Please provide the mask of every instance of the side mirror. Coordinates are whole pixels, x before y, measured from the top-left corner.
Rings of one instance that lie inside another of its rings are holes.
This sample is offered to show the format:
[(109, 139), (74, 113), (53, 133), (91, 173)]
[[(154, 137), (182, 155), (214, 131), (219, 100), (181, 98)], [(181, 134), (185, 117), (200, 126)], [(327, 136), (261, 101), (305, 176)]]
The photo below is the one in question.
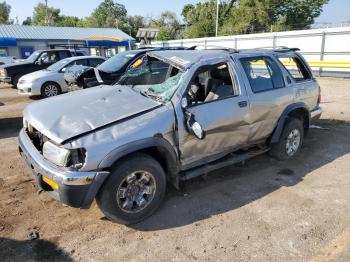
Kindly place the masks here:
[(195, 120), (194, 115), (188, 112), (185, 112), (187, 120), (187, 122), (186, 120), (188, 130), (199, 139), (202, 140), (205, 138), (205, 133), (200, 124)]
[(62, 74), (63, 73), (67, 71), (65, 70), (68, 68), (65, 68), (61, 69)]
[(186, 109), (188, 105), (188, 101), (187, 98), (183, 97), (181, 100), (181, 105), (182, 109)]
[(40, 59), (36, 61), (35, 64), (40, 65), (42, 65), (42, 61)]

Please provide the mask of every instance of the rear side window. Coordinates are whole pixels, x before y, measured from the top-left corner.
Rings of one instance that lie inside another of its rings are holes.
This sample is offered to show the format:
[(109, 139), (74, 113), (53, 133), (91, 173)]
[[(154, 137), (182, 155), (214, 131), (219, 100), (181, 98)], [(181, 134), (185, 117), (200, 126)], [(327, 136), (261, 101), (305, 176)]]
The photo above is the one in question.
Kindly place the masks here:
[(279, 60), (291, 75), (296, 82), (300, 82), (309, 80), (312, 78), (310, 73), (306, 66), (305, 65), (299, 58), (295, 57), (278, 57)]
[(66, 58), (69, 57), (70, 57), (70, 53), (69, 53), (66, 51), (59, 51), (58, 54), (61, 60)]
[(75, 65), (80, 65), (87, 66), (87, 60), (85, 59), (80, 59), (75, 61)]
[(97, 59), (95, 58), (93, 59), (89, 59), (89, 63), (91, 67), (96, 67), (104, 62), (106, 60), (101, 59)]
[(253, 92), (256, 93), (272, 90), (273, 89), (282, 88), (285, 86), (282, 73), (280, 69), (276, 63), (272, 59), (268, 57), (257, 57), (253, 58), (242, 58), (241, 61), (242, 65), (250, 83)]

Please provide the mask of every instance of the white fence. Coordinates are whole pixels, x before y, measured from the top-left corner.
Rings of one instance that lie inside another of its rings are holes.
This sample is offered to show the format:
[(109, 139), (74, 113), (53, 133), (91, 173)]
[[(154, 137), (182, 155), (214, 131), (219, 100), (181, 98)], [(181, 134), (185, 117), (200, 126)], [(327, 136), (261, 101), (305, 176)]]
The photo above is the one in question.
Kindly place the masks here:
[(297, 47), (308, 61), (320, 61), (343, 62), (349, 62), (349, 68), (324, 68), (314, 67), (313, 69), (316, 74), (322, 76), (329, 76), (350, 77), (350, 27), (340, 27), (338, 28), (316, 29), (296, 31), (242, 35), (238, 35), (219, 37), (188, 39), (176, 40), (161, 42), (153, 42), (152, 45), (157, 47), (178, 46), (188, 47), (196, 45), (204, 48), (221, 47), (225, 47), (239, 49), (285, 46), (290, 47)]

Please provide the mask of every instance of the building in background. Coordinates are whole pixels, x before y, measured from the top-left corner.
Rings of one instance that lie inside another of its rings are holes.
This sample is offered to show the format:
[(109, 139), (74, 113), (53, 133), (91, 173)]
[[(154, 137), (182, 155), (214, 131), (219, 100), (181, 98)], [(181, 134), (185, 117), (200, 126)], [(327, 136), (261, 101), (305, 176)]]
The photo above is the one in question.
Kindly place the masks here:
[(118, 29), (114, 28), (84, 28), (62, 27), (34, 26), (12, 25), (0, 25), (0, 56), (13, 56), (17, 58), (26, 58), (36, 50), (44, 49), (63, 48), (80, 49), (84, 50), (91, 55), (98, 55), (108, 57), (112, 56), (119, 52), (130, 49), (134, 46), (135, 39)]

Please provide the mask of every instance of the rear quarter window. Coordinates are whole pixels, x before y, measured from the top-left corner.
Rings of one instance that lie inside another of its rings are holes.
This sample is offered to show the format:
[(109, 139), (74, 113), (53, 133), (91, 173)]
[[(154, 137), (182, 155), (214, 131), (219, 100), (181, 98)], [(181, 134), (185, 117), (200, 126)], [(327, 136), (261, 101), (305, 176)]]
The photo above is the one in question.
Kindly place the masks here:
[(277, 58), (290, 74), (295, 81), (298, 82), (306, 81), (312, 79), (312, 75), (311, 74), (304, 63), (300, 58), (292, 56), (286, 57), (285, 56)]

